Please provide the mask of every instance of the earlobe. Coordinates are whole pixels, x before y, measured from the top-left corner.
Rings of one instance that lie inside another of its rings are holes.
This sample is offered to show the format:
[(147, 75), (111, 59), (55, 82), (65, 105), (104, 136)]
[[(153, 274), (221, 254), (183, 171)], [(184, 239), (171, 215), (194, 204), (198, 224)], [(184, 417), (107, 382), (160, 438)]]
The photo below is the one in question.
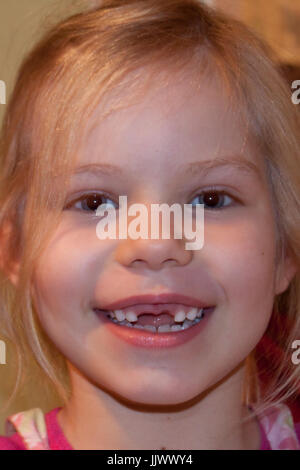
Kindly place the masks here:
[(299, 270), (299, 264), (293, 255), (289, 252), (287, 252), (283, 263), (278, 267), (277, 271), (275, 291), (276, 295), (283, 293), (287, 290), (291, 282)]

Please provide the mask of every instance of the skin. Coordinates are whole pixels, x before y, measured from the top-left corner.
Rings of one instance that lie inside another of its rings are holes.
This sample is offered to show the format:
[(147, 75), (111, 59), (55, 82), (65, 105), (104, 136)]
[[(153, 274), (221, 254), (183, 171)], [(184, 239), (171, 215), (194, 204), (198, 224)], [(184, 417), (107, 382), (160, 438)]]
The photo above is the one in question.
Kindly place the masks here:
[[(87, 176), (72, 180), (68, 194), (68, 207), (64, 210), (60, 223), (40, 258), (35, 270), (33, 282), (35, 303), (42, 326), (68, 362), (72, 386), (72, 397), (58, 415), (58, 420), (67, 438), (75, 449), (87, 449), (257, 449), (261, 445), (258, 423), (254, 420), (242, 425), (239, 420), (249, 414), (241, 400), (241, 391), (245, 370), (245, 360), (261, 338), (268, 324), (272, 311), (274, 296), (286, 290), (295, 272), (293, 262), (287, 258), (279, 272), (275, 265), (275, 223), (262, 160), (247, 137), (239, 114), (229, 107), (225, 94), (217, 83), (203, 81), (199, 90), (187, 81), (172, 78), (165, 87), (151, 87), (141, 101), (114, 112), (92, 128), (84, 140), (78, 156), (78, 165), (97, 162), (115, 164), (123, 172), (116, 176)], [(225, 190), (229, 197), (222, 209), (205, 209), (205, 244), (200, 251), (186, 251), (183, 240), (99, 240), (96, 236), (97, 219), (77, 202), (69, 205), (85, 193), (105, 191), (117, 205), (119, 195), (127, 195), (129, 203), (200, 203), (196, 195), (212, 186)], [(216, 307), (205, 329), (192, 340), (171, 350), (148, 350), (130, 345), (111, 335), (93, 311), (93, 306), (112, 302), (130, 295), (171, 292), (203, 299)], [(201, 162), (221, 157), (228, 161), (230, 156), (239, 154), (257, 166), (257, 172), (242, 171), (233, 166), (222, 166), (201, 174), (184, 176), (182, 166), (192, 162)]]

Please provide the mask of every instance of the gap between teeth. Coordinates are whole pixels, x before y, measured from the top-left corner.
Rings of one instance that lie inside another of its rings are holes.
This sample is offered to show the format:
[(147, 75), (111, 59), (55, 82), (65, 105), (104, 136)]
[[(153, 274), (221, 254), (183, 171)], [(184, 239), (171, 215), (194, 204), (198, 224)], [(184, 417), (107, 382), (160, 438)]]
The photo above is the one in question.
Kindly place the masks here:
[(155, 332), (179, 331), (180, 330), (185, 329), (199, 322), (204, 314), (204, 308), (199, 309), (193, 306), (186, 314), (183, 310), (177, 312), (174, 317), (174, 322), (178, 324), (176, 326), (175, 324), (171, 325), (169, 324), (161, 325), (157, 328), (153, 325), (145, 325), (143, 326), (138, 324), (132, 325), (138, 321), (137, 315), (131, 311), (126, 312), (126, 314), (121, 310), (117, 310), (109, 312), (108, 315), (112, 320), (112, 321), (121, 325), (132, 327), (140, 329), (144, 329)]

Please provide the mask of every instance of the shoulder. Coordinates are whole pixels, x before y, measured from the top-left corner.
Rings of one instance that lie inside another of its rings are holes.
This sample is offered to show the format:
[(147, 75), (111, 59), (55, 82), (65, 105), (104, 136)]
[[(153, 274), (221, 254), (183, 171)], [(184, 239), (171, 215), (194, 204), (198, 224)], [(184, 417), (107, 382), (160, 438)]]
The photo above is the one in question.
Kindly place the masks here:
[(282, 450), (300, 450), (300, 422), (296, 423), (294, 422), (292, 413), (289, 407), (285, 403), (272, 405), (261, 414), (258, 415), (259, 421), (265, 433), (266, 437), (269, 442), (271, 449)]
[(73, 450), (72, 446), (65, 435), (63, 430), (60, 425), (57, 415), (62, 408), (58, 407), (51, 410), (45, 415), (45, 419), (47, 427), (49, 443), (51, 450)]

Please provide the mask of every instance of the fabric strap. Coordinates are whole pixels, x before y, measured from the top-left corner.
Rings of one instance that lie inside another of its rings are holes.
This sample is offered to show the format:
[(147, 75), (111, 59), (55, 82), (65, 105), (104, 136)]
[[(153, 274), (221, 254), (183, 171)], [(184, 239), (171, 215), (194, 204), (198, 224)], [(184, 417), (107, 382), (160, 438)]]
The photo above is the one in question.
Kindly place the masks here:
[(45, 419), (43, 411), (39, 408), (34, 408), (29, 410), (17, 413), (7, 418), (5, 425), (5, 432), (7, 437), (11, 436), (13, 433), (17, 432), (22, 438), (26, 449), (31, 450), (50, 450)]
[[(300, 447), (296, 432), (292, 414), (288, 406), (284, 404), (271, 405), (261, 416), (257, 415), (261, 425), (265, 432), (267, 438), (270, 444), (271, 449), (276, 450), (300, 450)], [(254, 411), (259, 407), (255, 405), (251, 405), (251, 407)]]

